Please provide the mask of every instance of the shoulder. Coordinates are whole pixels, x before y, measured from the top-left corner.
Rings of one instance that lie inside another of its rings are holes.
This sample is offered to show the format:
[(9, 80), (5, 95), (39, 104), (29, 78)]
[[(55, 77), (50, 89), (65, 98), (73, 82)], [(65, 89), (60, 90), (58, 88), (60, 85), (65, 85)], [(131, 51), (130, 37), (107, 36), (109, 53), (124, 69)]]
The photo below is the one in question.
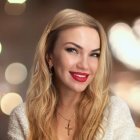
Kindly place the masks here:
[(127, 106), (126, 102), (121, 98), (117, 96), (112, 96), (114, 95), (110, 96), (110, 102), (108, 102), (112, 105), (116, 105), (114, 106), (118, 105)]
[(25, 103), (23, 103), (21, 104), (14, 109), (11, 114), (9, 120), (8, 135), (10, 138), (10, 139), (14, 140), (12, 139), (16, 140), (16, 138), (19, 138), (19, 140), (22, 140), (22, 138), (26, 138), (28, 131), (28, 121), (26, 113)]
[(25, 114), (26, 110), (26, 109), (25, 105), (26, 107), (25, 103), (22, 103), (16, 107), (11, 113), (11, 115), (16, 114)]
[(10, 116), (10, 120), (12, 121), (16, 120), (15, 121), (17, 120), (20, 124), (21, 123), (27, 124), (27, 117), (26, 113), (26, 109), (25, 105), (26, 107), (25, 103), (23, 103), (21, 104), (15, 108), (12, 112)]
[[(127, 104), (124, 100), (119, 97), (115, 96), (111, 96), (110, 99), (110, 101), (107, 107), (107, 108), (109, 112), (108, 120), (109, 119), (110, 120), (112, 120), (112, 119), (116, 121), (116, 124), (117, 122), (121, 125), (124, 126), (124, 125), (127, 121), (127, 125), (129, 123), (134, 126), (133, 120), (131, 116), (131, 114), (129, 108)], [(117, 124), (115, 125), (117, 128)], [(115, 121), (111, 122), (114, 123), (114, 122)]]
[(109, 120), (112, 119), (118, 119), (119, 115), (121, 117), (127, 117), (131, 119), (131, 116), (129, 108), (127, 104), (124, 100), (117, 96), (110, 96), (109, 102), (107, 106), (106, 107), (105, 112), (104, 110), (104, 114)]
[[(140, 140), (140, 137), (139, 137), (133, 120), (128, 106), (124, 100), (119, 97), (115, 96), (110, 96), (110, 100), (109, 103), (106, 108), (104, 114), (106, 115), (104, 115), (107, 119), (107, 125), (106, 129), (105, 138), (110, 139), (117, 140), (133, 140)], [(105, 140), (107, 139), (103, 139)]]
[(119, 112), (123, 112), (121, 113), (125, 112), (129, 112), (129, 108), (127, 104), (124, 100), (117, 96), (110, 96), (110, 101), (108, 107), (110, 108), (110, 112), (118, 113)]

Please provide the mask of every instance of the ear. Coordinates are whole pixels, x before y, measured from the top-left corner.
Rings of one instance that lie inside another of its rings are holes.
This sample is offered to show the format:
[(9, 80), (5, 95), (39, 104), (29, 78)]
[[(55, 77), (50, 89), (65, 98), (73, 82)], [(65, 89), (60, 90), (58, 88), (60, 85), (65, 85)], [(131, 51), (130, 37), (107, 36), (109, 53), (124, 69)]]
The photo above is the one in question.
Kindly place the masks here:
[(52, 59), (52, 55), (47, 55), (46, 57), (46, 61), (48, 65), (49, 69), (51, 69), (53, 65)]

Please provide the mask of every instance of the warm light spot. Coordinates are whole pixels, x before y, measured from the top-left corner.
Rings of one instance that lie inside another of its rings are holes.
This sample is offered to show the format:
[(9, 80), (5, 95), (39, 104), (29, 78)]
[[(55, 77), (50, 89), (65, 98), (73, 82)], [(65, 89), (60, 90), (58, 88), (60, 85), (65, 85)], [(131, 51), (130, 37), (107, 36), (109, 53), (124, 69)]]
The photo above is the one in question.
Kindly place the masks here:
[(126, 99), (129, 94), (130, 91), (133, 86), (134, 81), (135, 83), (135, 78), (133, 74), (134, 73), (132, 73), (128, 71), (120, 71), (122, 72), (117, 72), (114, 76), (114, 78), (115, 80), (111, 82), (111, 86), (112, 92), (121, 97), (124, 99)]
[(128, 82), (124, 81), (119, 81), (121, 82), (118, 82), (111, 84), (111, 89), (113, 92), (115, 94), (120, 97), (124, 99), (127, 97), (128, 93), (132, 86), (132, 84)]
[(137, 81), (137, 84), (134, 84), (130, 91), (129, 95), (127, 99), (127, 101), (131, 109), (135, 111), (136, 113), (140, 115), (140, 82), (138, 83)]
[(23, 102), (21, 96), (19, 94), (15, 93), (8, 93), (6, 94), (2, 97), (0, 105), (1, 107), (2, 112), (5, 114), (10, 115), (10, 114), (14, 108)]
[(8, 0), (9, 3), (20, 4), (22, 4), (26, 2), (26, 0)]
[(138, 127), (136, 127), (139, 135), (140, 137), (140, 128)]
[(7, 69), (6, 67), (5, 76), (6, 80), (11, 84), (20, 84), (21, 83), (26, 79), (27, 75), (27, 70), (25, 66), (26, 65), (24, 65), (20, 63), (13, 63), (9, 65), (8, 65)]
[(109, 41), (113, 55), (119, 60), (125, 64), (128, 68), (135, 69), (140, 69), (140, 51), (140, 38), (136, 37), (135, 33), (134, 32), (130, 26), (124, 23), (117, 23), (110, 28), (108, 36), (109, 36)]
[(12, 4), (7, 2), (7, 4), (6, 2), (4, 8), (6, 13), (9, 15), (20, 15), (25, 11), (26, 7), (26, 3), (20, 4)]
[(137, 36), (140, 38), (140, 19), (136, 19), (138, 20), (135, 20), (133, 27), (133, 29)]

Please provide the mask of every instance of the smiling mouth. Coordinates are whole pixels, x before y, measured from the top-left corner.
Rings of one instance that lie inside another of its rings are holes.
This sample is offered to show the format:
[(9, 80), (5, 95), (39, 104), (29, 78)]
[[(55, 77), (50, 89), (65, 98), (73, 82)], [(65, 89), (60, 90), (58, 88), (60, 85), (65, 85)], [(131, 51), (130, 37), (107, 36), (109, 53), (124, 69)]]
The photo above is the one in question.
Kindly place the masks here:
[(79, 82), (85, 82), (88, 78), (89, 74), (80, 72), (70, 72), (71, 75), (73, 79)]

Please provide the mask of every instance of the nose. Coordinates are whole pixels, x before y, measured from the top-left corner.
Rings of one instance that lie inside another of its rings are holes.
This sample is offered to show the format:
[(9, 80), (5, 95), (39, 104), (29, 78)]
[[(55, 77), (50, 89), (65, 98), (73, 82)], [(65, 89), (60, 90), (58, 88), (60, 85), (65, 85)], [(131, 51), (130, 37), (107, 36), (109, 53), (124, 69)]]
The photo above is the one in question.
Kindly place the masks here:
[(80, 57), (79, 58), (79, 59), (77, 63), (77, 68), (81, 69), (82, 70), (87, 70), (88, 68), (88, 60), (86, 56), (82, 56)]

